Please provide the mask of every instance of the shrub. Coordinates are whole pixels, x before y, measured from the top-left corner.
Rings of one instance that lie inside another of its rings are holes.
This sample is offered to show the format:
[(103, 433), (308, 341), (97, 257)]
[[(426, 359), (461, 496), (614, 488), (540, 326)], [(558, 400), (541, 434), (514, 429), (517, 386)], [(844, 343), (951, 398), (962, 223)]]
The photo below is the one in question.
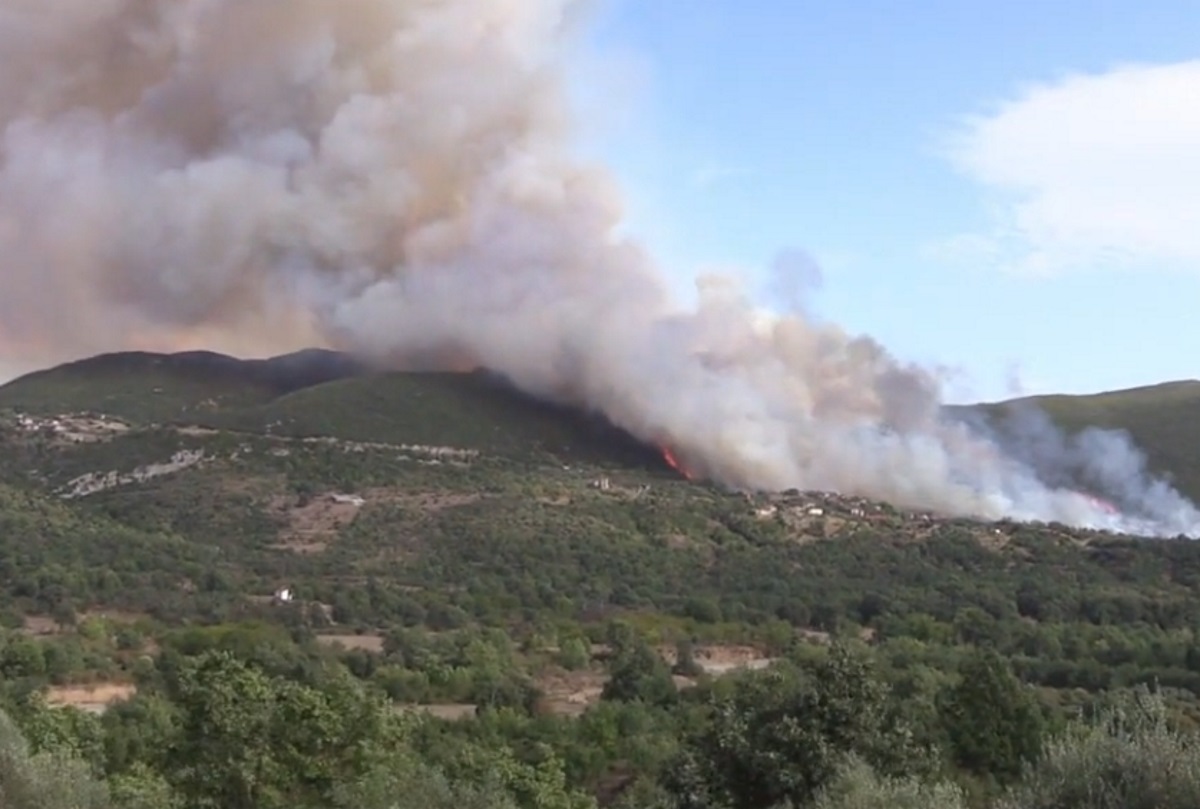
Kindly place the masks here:
[(915, 778), (899, 778), (879, 776), (868, 764), (856, 757), (852, 757), (831, 783), (818, 794), (813, 804), (813, 809), (963, 809), (966, 805), (964, 793), (957, 785), (943, 782), (927, 783)]
[(1181, 733), (1167, 722), (1167, 706), (1160, 696), (1144, 689), (1104, 710), (1094, 724), (1076, 727), (1046, 745), (1043, 755), (1025, 774), (1020, 783), (998, 804), (997, 809), (1194, 809), (1200, 805), (1200, 735)]
[(75, 758), (59, 753), (31, 753), (28, 745), (16, 725), (4, 714), (0, 712), (0, 805), (6, 809), (103, 809), (109, 805), (107, 788), (92, 778), (86, 764)]

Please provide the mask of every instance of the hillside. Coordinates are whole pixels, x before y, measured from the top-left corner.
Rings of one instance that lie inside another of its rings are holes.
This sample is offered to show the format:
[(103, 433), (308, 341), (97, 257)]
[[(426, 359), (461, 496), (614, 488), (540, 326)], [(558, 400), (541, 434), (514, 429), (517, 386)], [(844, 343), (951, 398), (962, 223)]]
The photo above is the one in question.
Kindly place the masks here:
[(313, 349), (263, 360), (244, 360), (210, 352), (187, 352), (169, 355), (144, 352), (129, 352), (101, 355), (35, 372), (0, 386), (0, 408), (44, 416), (85, 412), (108, 414), (140, 424), (191, 420), (207, 414), (268, 402), (274, 398), (310, 386), (362, 373), (367, 369), (343, 354)]
[(534, 458), (662, 468), (661, 450), (645, 446), (601, 417), (543, 403), (519, 392), (491, 374), (369, 373), (367, 368), (339, 353), (313, 350), (264, 360), (242, 360), (202, 351), (170, 355), (135, 353), (105, 355), (30, 374), (0, 387), (0, 410), (44, 418), (73, 414), (101, 414), (136, 426), (185, 425), (249, 433), (301, 437), (323, 436), (353, 441), (429, 446), (440, 445), (476, 450), (522, 462)]
[[(291, 436), (326, 436), (348, 440), (427, 445), (443, 444), (474, 449), (523, 461), (535, 458), (660, 466), (659, 449), (645, 447), (601, 418), (547, 405), (522, 394), (489, 374), (378, 373), (335, 351), (310, 350), (264, 360), (242, 360), (203, 351), (174, 354), (128, 353), (104, 355), (33, 373), (0, 387), (0, 410), (42, 416), (76, 413), (103, 413), (137, 425), (172, 424)], [(1200, 422), (1200, 381), (1184, 381), (1091, 395), (1029, 397), (988, 404), (946, 407), (947, 413), (1001, 433), (1030, 408), (1038, 409), (1069, 434), (1091, 427), (1126, 431), (1147, 456), (1150, 470), (1171, 480), (1185, 495), (1200, 502), (1200, 436), (1194, 425)]]
[(958, 416), (982, 415), (989, 425), (1003, 429), (1005, 422), (1029, 408), (1041, 408), (1060, 428), (1072, 433), (1091, 427), (1126, 431), (1147, 457), (1149, 467), (1153, 472), (1167, 476), (1181, 492), (1194, 501), (1200, 502), (1200, 381), (1190, 380), (1089, 395), (1051, 395), (1020, 398), (997, 403), (949, 409)]
[[(1049, 525), (951, 519), (818, 491), (749, 496), (683, 480), (650, 448), (594, 417), (532, 401), (491, 375), (372, 373), (335, 354), (307, 352), (248, 364), (217, 355), (111, 355), (31, 375), (0, 388), (0, 702), (37, 744), (87, 759), (87, 771), (123, 790), (159, 790), (114, 806), (390, 807), (395, 783), (427, 785), (413, 806), (687, 809), (691, 789), (736, 790), (744, 780), (721, 774), (750, 767), (758, 781), (791, 785), (800, 807), (837, 771), (831, 753), (859, 752), (889, 773), (938, 773), (969, 788), (979, 807), (1019, 776), (1043, 735), (1151, 682), (1163, 688), (1163, 709), (1186, 728), (1200, 724), (1200, 543), (1178, 540), (1148, 541)], [(1166, 411), (1181, 424), (1191, 400), (1170, 387), (1129, 400), (1124, 393), (1092, 405), (1095, 415), (1153, 427)], [(237, 767), (253, 751), (271, 777), (271, 802), (232, 802), (225, 786), (256, 777)], [(1023, 705), (1040, 723), (1005, 726), (983, 752), (972, 733), (999, 705)], [(763, 809), (780, 803), (743, 795), (703, 806)], [(324, 741), (364, 746), (362, 756), (334, 757)], [(1081, 418), (1085, 405), (1067, 400), (1057, 418)], [(953, 707), (981, 682), (974, 707)], [(217, 775), (196, 780), (195, 756)]]
[(501, 380), (486, 374), (384, 373), (341, 380), (305, 388), (262, 404), (200, 418), (203, 425), (241, 431), (291, 436), (329, 436), (354, 441), (453, 446), (518, 460), (554, 457), (565, 462), (580, 461), (624, 465), (663, 464), (659, 451), (643, 445), (602, 418), (547, 404), (523, 395)]

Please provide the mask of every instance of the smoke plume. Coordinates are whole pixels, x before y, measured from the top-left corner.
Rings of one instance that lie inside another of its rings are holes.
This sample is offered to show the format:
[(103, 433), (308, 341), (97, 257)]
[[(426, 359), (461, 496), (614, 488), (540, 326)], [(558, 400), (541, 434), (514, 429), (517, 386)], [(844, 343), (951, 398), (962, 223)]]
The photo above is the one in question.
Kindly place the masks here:
[(1136, 518), (1111, 515), (1065, 480), (1044, 480), (1035, 464), (965, 426), (942, 419), (936, 378), (895, 358), (873, 341), (806, 318), (802, 307), (784, 316), (764, 315), (730, 282), (708, 279), (693, 310), (675, 308), (650, 257), (637, 244), (617, 236), (622, 200), (608, 172), (575, 159), (558, 63), (576, 4), (561, 0), (0, 0), (0, 345), (47, 357), (129, 347), (175, 347), (187, 342), (279, 348), (322, 342), (401, 367), (491, 367), (531, 393), (591, 407), (640, 437), (669, 446), (691, 471), (738, 487), (833, 489), (951, 513), (1043, 519), (1161, 533), (1197, 530), (1200, 518), (1190, 505), (1148, 480), (1137, 456), (1090, 440), (1070, 447), (1073, 468), (1096, 469), (1095, 484), (1118, 493)]

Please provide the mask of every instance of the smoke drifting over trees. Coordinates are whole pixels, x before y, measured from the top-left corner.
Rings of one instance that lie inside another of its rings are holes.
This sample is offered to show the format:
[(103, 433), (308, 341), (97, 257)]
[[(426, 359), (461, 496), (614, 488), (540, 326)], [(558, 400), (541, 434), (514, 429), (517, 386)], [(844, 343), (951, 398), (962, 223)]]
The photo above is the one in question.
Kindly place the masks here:
[[(801, 307), (784, 317), (761, 313), (730, 282), (706, 281), (694, 311), (674, 306), (651, 258), (636, 243), (617, 237), (622, 201), (608, 172), (571, 156), (570, 121), (557, 61), (577, 5), (563, 0), (115, 0), (2, 0), (0, 9), (0, 347), (50, 357), (133, 346), (168, 348), (220, 335), (222, 345), (289, 347), (320, 341), (402, 368), (492, 368), (531, 393), (594, 408), (645, 440), (669, 446), (689, 470), (732, 485), (756, 488), (828, 488), (958, 513), (1045, 519), (1164, 533), (1200, 530), (1196, 509), (1147, 479), (1136, 453), (1112, 435), (1070, 445), (1070, 463), (1037, 465), (941, 415), (935, 377), (896, 360), (875, 342), (805, 318)], [(1076, 477), (1118, 492), (1131, 517), (1114, 516), (1068, 485), (1044, 484), (1034, 468), (1082, 470)]]

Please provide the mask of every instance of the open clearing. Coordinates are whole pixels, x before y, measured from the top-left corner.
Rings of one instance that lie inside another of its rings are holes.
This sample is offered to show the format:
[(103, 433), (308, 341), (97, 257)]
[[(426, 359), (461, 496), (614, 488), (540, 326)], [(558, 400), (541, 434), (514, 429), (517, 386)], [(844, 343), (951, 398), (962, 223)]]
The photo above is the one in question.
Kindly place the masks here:
[(136, 685), (119, 683), (100, 683), (91, 685), (50, 687), (46, 693), (47, 704), (56, 707), (71, 707), (92, 713), (102, 713), (112, 705), (132, 698), (137, 692)]

